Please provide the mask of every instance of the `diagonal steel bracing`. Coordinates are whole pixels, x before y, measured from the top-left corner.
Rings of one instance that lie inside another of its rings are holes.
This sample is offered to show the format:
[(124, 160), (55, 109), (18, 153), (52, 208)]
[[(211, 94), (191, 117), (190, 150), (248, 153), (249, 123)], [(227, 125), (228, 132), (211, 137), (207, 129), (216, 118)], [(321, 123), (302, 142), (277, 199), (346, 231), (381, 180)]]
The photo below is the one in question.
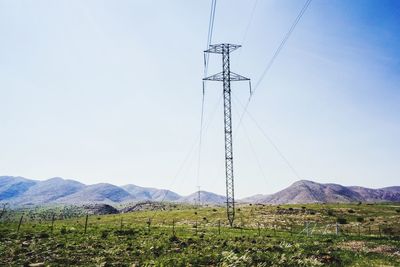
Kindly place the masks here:
[(210, 45), (209, 49), (203, 52), (210, 53), (222, 54), (222, 72), (202, 79), (205, 81), (222, 81), (223, 85), (224, 107), (224, 124), (225, 146), (225, 162), (226, 184), (226, 199), (227, 215), (230, 226), (233, 226), (235, 215), (234, 181), (233, 162), (232, 126), (231, 93), (230, 81), (249, 81), (250, 79), (237, 74), (230, 71), (230, 52), (240, 48), (240, 45), (228, 44), (222, 43), (224, 44)]

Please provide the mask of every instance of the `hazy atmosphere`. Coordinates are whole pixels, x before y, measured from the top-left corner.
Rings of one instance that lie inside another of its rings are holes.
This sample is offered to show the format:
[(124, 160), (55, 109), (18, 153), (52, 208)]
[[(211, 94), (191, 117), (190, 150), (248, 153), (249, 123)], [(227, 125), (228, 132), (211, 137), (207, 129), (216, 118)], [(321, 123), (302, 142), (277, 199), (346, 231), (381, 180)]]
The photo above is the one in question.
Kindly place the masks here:
[[(119, 185), (130, 184), (170, 189), (181, 194), (188, 194), (197, 190), (197, 184), (203, 189), (221, 194), (225, 193), (222, 84), (208, 81), (205, 93), (204, 125), (199, 175), (197, 180), (203, 69), (203, 52), (206, 48), (210, 3), (206, 1), (0, 1), (0, 175), (10, 175), (42, 180), (54, 177), (71, 178), (86, 184), (105, 182)], [(267, 74), (263, 76), (265, 68), (301, 9), (305, 1), (232, 1), (222, 0), (217, 3), (212, 43), (231, 42), (244, 46), (231, 54), (232, 71), (251, 78), (255, 92), (247, 110), (254, 120), (245, 115), (240, 126), (236, 127), (249, 94), (248, 83), (235, 82), (232, 86), (236, 193), (238, 197), (275, 192), (300, 179), (377, 188), (398, 185), (400, 169), (400, 1), (313, 1)], [(219, 55), (211, 55), (208, 75), (220, 72), (221, 60)]]

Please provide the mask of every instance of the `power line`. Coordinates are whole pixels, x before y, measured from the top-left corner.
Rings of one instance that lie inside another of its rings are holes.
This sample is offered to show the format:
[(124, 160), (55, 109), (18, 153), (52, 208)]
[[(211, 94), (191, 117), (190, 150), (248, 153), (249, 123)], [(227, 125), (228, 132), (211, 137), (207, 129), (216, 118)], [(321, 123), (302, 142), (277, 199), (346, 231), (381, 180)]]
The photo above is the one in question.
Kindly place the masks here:
[(261, 76), (257, 82), (248, 100), (240, 117), (238, 127), (239, 127), (248, 108), (250, 102), (255, 92), (268, 72), (271, 68), (276, 59), (282, 50), (299, 22), (312, 1), (313, 0), (307, 0), (300, 11), (290, 28), (282, 40), (280, 44), (267, 64)]
[[(216, 6), (217, 1), (216, 0), (212, 0), (211, 4), (211, 8), (209, 21), (208, 34), (206, 48), (207, 50), (211, 44), (212, 40), (214, 25), (215, 16)], [(208, 55), (204, 55), (204, 77), (206, 77), (208, 72), (208, 67), (209, 55), (207, 54)]]
[(247, 37), (247, 35), (253, 20), (255, 12), (258, 2), (258, 0), (255, 0), (250, 16), (250, 18), (244, 33), (242, 40), (240, 44), (243, 46), (245, 41)]
[[(268, 186), (268, 180), (262, 167), (262, 165), (259, 157), (256, 152), (255, 148), (248, 132), (243, 122), (241, 125), (241, 126), (248, 142), (249, 144), (249, 146), (260, 172), (264, 179), (264, 180)], [(234, 95), (235, 98), (232, 100), (236, 100), (233, 102), (237, 103), (237, 97)], [(238, 112), (237, 113), (239, 116)], [(240, 102), (239, 104), (241, 104)]]
[[(177, 179), (183, 170), (189, 159), (198, 141), (199, 135), (194, 141), (191, 146), (187, 154), (186, 154), (184, 159), (180, 165), (176, 173), (173, 177), (171, 182), (168, 188), (171, 188), (175, 183), (178, 179)], [(215, 118), (216, 112), (222, 101), (222, 94), (214, 107), (213, 108), (209, 119), (204, 130), (206, 133), (210, 126), (214, 118)], [(165, 191), (164, 195), (161, 200), (162, 201), (159, 201), (160, 204), (164, 202), (170, 191), (168, 189), (166, 190)], [(157, 214), (157, 210), (150, 218), (152, 221)]]
[[(194, 149), (197, 143), (200, 136), (197, 136), (181, 164), (178, 169), (171, 182), (170, 187), (175, 183), (178, 177), (182, 171)], [(222, 101), (222, 94), (216, 104), (213, 108), (209, 119), (204, 128), (204, 132), (207, 132), (212, 122), (215, 117), (217, 111)], [(168, 192), (167, 191), (161, 201), (162, 202), (164, 201), (168, 194)]]
[(289, 30), (286, 34), (275, 52), (264, 70), (260, 78), (256, 84), (253, 93), (255, 92), (255, 91), (261, 83), (267, 73), (272, 66), (277, 57), (285, 45), (287, 41), (296, 27), (298, 23), (304, 14), (310, 4), (312, 0), (307, 0)]
[(233, 94), (236, 103), (239, 103), (243, 109), (244, 114), (247, 114), (262, 134), (264, 137), (272, 146), (281, 158), (298, 179), (301, 180), (301, 177), (298, 172), (284, 155), (278, 147), (272, 140), (270, 136), (267, 133), (260, 125), (254, 117), (250, 114), (248, 110), (245, 110), (245, 107), (236, 96), (237, 95)]
[[(204, 112), (205, 90), (205, 83), (203, 82), (202, 98), (201, 109), (200, 128), (199, 143), (198, 155), (196, 181), (198, 187), (199, 185), (200, 176), (201, 158), (202, 139), (203, 133), (203, 128)], [(212, 0), (211, 7), (209, 22), (208, 33), (206, 50), (210, 45), (212, 40), (212, 36), (213, 32), (215, 15), (216, 5), (216, 0)], [(205, 57), (204, 68), (204, 77), (206, 77), (208, 69), (208, 59), (209, 55), (207, 53), (207, 60)]]
[(258, 123), (252, 115), (247, 111), (246, 112), (251, 119), (262, 134), (268, 141), (273, 147), (280, 156), (285, 162), (287, 165), (289, 167), (299, 180), (301, 180), (301, 178), (298, 172), (297, 171), (289, 161), (283, 154), (276, 144), (275, 144), (266, 132)]

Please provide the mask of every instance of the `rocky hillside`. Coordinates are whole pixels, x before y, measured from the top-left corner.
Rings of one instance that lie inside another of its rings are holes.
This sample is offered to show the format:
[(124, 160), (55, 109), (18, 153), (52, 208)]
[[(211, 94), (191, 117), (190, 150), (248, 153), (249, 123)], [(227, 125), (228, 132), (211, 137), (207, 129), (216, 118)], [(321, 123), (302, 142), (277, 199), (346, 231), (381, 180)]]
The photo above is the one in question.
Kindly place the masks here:
[(400, 202), (400, 187), (390, 187), (378, 189), (374, 189), (352, 186), (348, 187), (337, 184), (322, 184), (305, 180), (301, 180), (294, 183), (287, 188), (271, 195), (259, 195), (242, 200), (248, 202), (278, 204), (317, 203), (334, 203), (339, 202), (343, 203), (354, 202)]
[[(214, 193), (205, 191), (200, 191), (200, 200), (201, 204), (222, 204), (226, 202), (226, 200), (225, 196), (218, 195)], [(198, 191), (196, 192), (191, 194), (187, 196), (181, 198), (176, 201), (178, 202), (196, 204), (198, 201), (198, 197), (199, 193)]]
[[(131, 184), (119, 187), (111, 184), (103, 183), (91, 185), (86, 185), (76, 181), (59, 178), (53, 178), (43, 181), (32, 180), (21, 177), (0, 176), (0, 202), (6, 202), (16, 206), (56, 204), (89, 204), (100, 203), (112, 205), (122, 203), (136, 203), (145, 201), (150, 202), (171, 202), (195, 204), (198, 200), (198, 191), (188, 196), (181, 196), (176, 193), (169, 190), (143, 187)], [(400, 202), (400, 186), (396, 186), (377, 189), (373, 189), (356, 186), (344, 186), (337, 184), (322, 184), (306, 180), (302, 180), (294, 183), (287, 188), (271, 195), (257, 195), (237, 201), (240, 202), (257, 203), (280, 204), (312, 203), (359, 202)], [(201, 204), (213, 204), (220, 205), (226, 202), (225, 196), (218, 195), (214, 193), (205, 191), (200, 191)]]

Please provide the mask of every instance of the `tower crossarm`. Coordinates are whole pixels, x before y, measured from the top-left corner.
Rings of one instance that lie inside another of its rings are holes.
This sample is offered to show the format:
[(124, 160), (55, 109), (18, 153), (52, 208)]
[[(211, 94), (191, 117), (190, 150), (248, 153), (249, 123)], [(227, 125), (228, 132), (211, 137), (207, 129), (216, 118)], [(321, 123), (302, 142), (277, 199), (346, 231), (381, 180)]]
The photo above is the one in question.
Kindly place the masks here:
[(208, 49), (203, 52), (210, 53), (216, 53), (218, 54), (229, 53), (241, 47), (241, 45), (231, 44), (224, 43), (220, 44), (218, 44), (210, 45)]
[[(250, 79), (246, 77), (242, 76), (231, 71), (230, 72), (230, 81), (249, 81)], [(222, 72), (215, 74), (205, 78), (203, 78), (203, 80), (212, 81), (223, 81), (224, 77), (223, 76), (223, 72)]]

